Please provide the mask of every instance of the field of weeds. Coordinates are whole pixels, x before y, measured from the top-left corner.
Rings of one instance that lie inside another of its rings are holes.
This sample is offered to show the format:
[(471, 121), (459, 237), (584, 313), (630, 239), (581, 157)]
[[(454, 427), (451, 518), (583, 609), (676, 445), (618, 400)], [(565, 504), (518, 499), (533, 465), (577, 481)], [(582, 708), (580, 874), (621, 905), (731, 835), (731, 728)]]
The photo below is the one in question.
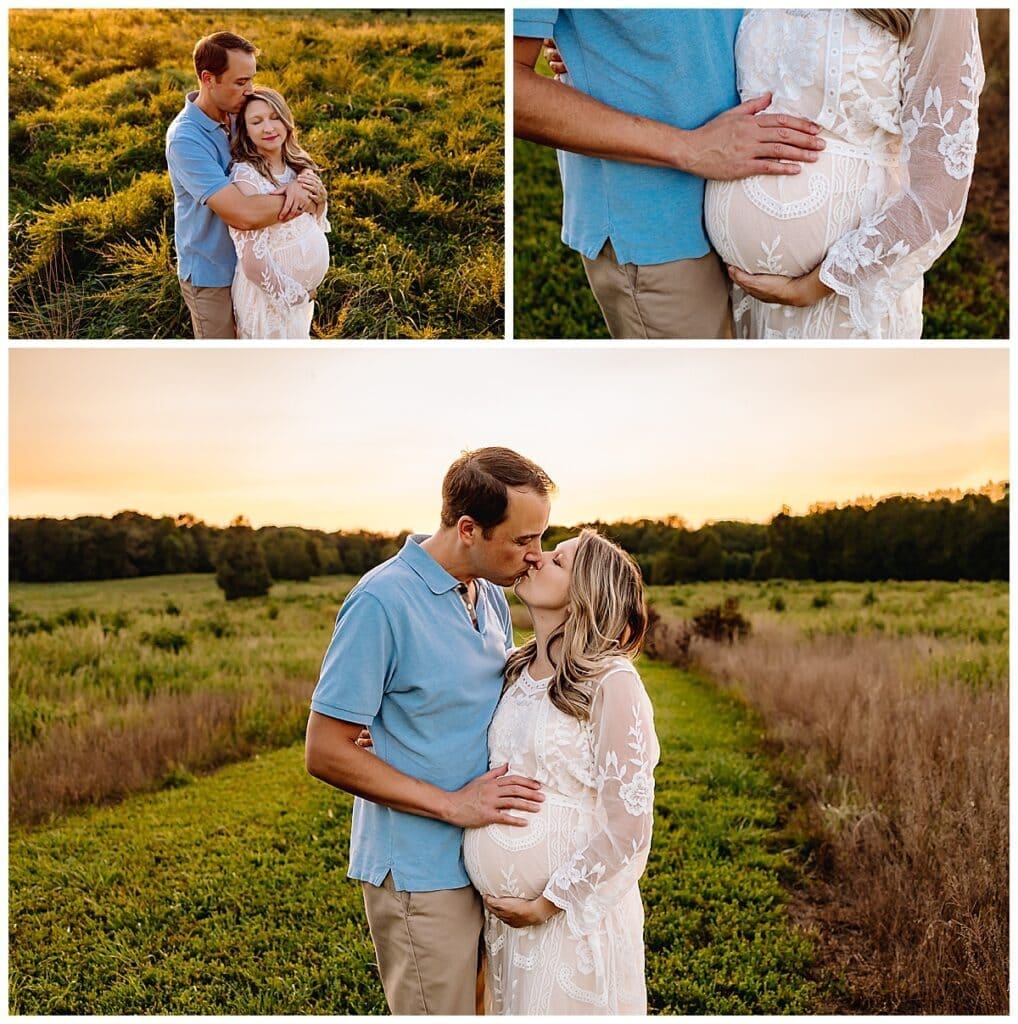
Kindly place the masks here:
[[(352, 799), (308, 777), (299, 744), (254, 758), (165, 792), (135, 797), (116, 807), (86, 809), (46, 828), (16, 829), (10, 845), (10, 1010), (21, 1014), (384, 1014), (385, 1010), (358, 883), (345, 879)], [(639, 666), (652, 699), (663, 755), (657, 778), (654, 844), (641, 888), (645, 907), (649, 1011), (658, 1014), (778, 1014), (814, 1012), (823, 1005), (824, 991), (813, 978), (813, 941), (792, 926), (784, 886), (798, 875), (798, 853), (782, 830), (788, 795), (775, 781), (756, 746), (758, 725), (742, 706), (682, 671), (645, 661)]]
[[(987, 79), (980, 101), (980, 137), (973, 180), (963, 226), (957, 239), (926, 276), (924, 337), (950, 339), (1009, 338), (1008, 250), (1009, 196), (1009, 26), (1007, 10), (979, 10), (979, 22)], [(554, 150), (517, 139), (514, 150), (514, 335), (519, 338), (608, 338), (604, 322), (587, 283), (579, 255), (561, 243), (561, 188)]]
[[(698, 669), (758, 712), (782, 775), (799, 796), (798, 826), (812, 839), (812, 879), (798, 908), (804, 923), (819, 935), (825, 969), (844, 978), (845, 1011), (876, 1013), (1006, 1013), (1008, 1009), (1008, 588), (998, 584), (770, 585), (681, 589), (685, 593), (660, 594), (656, 607), (665, 622), (657, 655)], [(678, 620), (690, 620), (703, 606), (740, 591), (750, 633), (732, 644), (694, 640), (685, 648)]]
[(322, 338), (502, 337), (504, 330), (503, 12), (403, 12), (281, 11), (17, 10), (10, 13), (10, 336), (18, 338), (188, 338), (190, 325), (177, 283), (173, 249), (172, 195), (163, 153), (166, 129), (196, 83), (190, 54), (196, 40), (212, 31), (228, 29), (249, 38), (259, 49), (257, 84), (278, 88), (290, 102), (304, 146), (323, 168), (329, 195), (331, 269), (318, 291), (313, 333)]
[[(826, 583), (771, 581), (650, 588), (652, 605), (672, 632), (654, 646), (655, 658), (679, 661), (733, 696), (721, 721), (711, 685), (646, 661), (666, 757), (659, 772), (659, 836), (648, 880), (659, 917), (648, 914), (648, 943), (654, 954), (653, 1005), (661, 1012), (967, 1012), (1000, 1013), (1007, 1010), (1008, 774), (1008, 585), (1001, 583)], [(53, 957), (53, 973), (42, 978), (34, 925), (38, 885), (24, 874), (37, 856), (59, 875), (66, 840), (80, 860), (83, 907), (94, 903), (93, 821), (112, 831), (124, 827), (116, 809), (94, 819), (89, 808), (144, 791), (181, 789), (201, 805), (208, 770), (298, 742), (336, 611), (355, 580), (350, 576), (277, 583), (270, 598), (224, 602), (211, 576), (194, 575), (66, 584), (13, 584), (10, 589), (10, 821), (18, 838), (11, 851), (21, 925), (17, 998), (23, 1012), (271, 1012), (305, 1012), (326, 991), (350, 1012), (374, 1012), (377, 991), (305, 987), (263, 997), (246, 974), (227, 1004), (216, 1002), (197, 961), (184, 965), (199, 977), (200, 1002), (152, 1002), (158, 995), (110, 989), (110, 1000), (68, 1001), (68, 971)], [(758, 942), (751, 959), (770, 974), (766, 982), (727, 939), (770, 933), (738, 916), (774, 899), (768, 879), (742, 871), (783, 849), (798, 850), (809, 871), (802, 886), (796, 858), (767, 869), (796, 889), (795, 914), (816, 945), (823, 973), (813, 971), (814, 954), (789, 937), (772, 958)], [(732, 645), (695, 638), (684, 653), (668, 645), (678, 625), (729, 599), (735, 597), (751, 631)], [(74, 954), (75, 971), (99, 984), (125, 940), (123, 921), (141, 920), (158, 947), (162, 929), (129, 900), (111, 925), (111, 950), (95, 952), (101, 971)], [(277, 826), (319, 837), (326, 804), (316, 798), (314, 814)], [(168, 985), (177, 961), (164, 972), (153, 967), (153, 984)], [(346, 951), (363, 967), (363, 937)], [(210, 888), (210, 914), (229, 914)], [(524, 609), (514, 604), (514, 623), (526, 629)], [(328, 857), (333, 872), (343, 854), (335, 846)], [(719, 794), (735, 802), (718, 817)], [(768, 762), (787, 788), (773, 788)], [(245, 830), (227, 825), (225, 844)], [(181, 956), (197, 956), (185, 940)], [(752, 751), (753, 767), (738, 760)]]
[(356, 578), (325, 576), (303, 584), (277, 582), (271, 598), (225, 602), (211, 574), (69, 584), (15, 584), (10, 589), (9, 657), (10, 815), (12, 822), (40, 822), (78, 805), (113, 801), (135, 791), (185, 784), (196, 773), (294, 742), (303, 735), (311, 694), (339, 606)]

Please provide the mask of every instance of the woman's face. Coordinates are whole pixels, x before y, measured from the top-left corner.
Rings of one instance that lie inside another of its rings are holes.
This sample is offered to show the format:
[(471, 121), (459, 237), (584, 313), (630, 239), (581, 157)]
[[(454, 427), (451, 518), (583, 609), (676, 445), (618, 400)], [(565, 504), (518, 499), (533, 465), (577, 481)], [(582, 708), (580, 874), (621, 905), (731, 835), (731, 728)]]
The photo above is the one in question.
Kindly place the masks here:
[(245, 124), (248, 134), (257, 150), (264, 155), (274, 155), (280, 151), (285, 144), (288, 132), (286, 124), (274, 108), (266, 101), (259, 99), (252, 99), (244, 109)]
[(528, 608), (554, 611), (567, 609), (569, 602), (569, 587), (571, 582), (573, 564), (580, 539), (576, 537), (561, 543), (552, 551), (542, 554), (540, 567), (533, 567), (519, 581), (514, 588), (517, 595)]

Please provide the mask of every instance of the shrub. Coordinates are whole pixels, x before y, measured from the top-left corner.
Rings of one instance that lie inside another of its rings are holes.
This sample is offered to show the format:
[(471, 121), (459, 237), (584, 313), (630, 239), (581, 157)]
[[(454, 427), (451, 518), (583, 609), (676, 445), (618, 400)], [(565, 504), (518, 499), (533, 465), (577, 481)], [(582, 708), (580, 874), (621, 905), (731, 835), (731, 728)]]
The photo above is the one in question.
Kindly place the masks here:
[(181, 613), (181, 609), (171, 600), (166, 603), (164, 610), (165, 614), (172, 616), (179, 616)]
[(811, 607), (815, 609), (822, 609), (829, 606), (833, 603), (833, 599), (829, 592), (823, 591), (814, 596), (811, 603)]
[(694, 635), (693, 625), (685, 620), (666, 620), (651, 605), (648, 609), (648, 626), (645, 643), (645, 652), (650, 657), (683, 668), (688, 668), (691, 664), (690, 646)]
[(781, 595), (774, 595), (769, 602), (769, 607), (776, 612), (784, 612), (786, 609), (786, 603), (784, 599)]
[(118, 635), (121, 630), (130, 624), (130, 614), (122, 610), (118, 610), (111, 613), (104, 613), (100, 615), (100, 621), (104, 634)]
[(715, 642), (734, 643), (735, 637), (741, 638), (749, 634), (751, 629), (751, 623), (740, 613), (738, 598), (731, 597), (726, 599), (722, 605), (709, 607), (693, 618), (693, 629), (696, 635)]
[(56, 615), (53, 621), (54, 626), (83, 626), (95, 620), (97, 616), (94, 610), (77, 607), (73, 607)]
[(872, 587), (867, 590), (862, 599), (862, 606), (871, 606), (877, 603), (878, 599), (874, 589)]
[(162, 628), (152, 633), (142, 633), (142, 641), (149, 644), (157, 649), (168, 651), (176, 654), (189, 646), (190, 640), (186, 634), (166, 628)]

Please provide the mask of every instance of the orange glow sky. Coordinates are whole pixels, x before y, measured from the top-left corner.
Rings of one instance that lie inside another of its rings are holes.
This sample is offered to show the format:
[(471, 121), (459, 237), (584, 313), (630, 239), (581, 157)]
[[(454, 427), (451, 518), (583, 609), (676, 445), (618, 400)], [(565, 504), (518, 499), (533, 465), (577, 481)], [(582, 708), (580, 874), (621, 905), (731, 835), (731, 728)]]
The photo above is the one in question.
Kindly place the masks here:
[(220, 526), (241, 512), (256, 526), (294, 524), (325, 529), (431, 530), (438, 521), (440, 478), (463, 448), (503, 443), (541, 463), (560, 487), (551, 516), (554, 523), (681, 515), (693, 525), (726, 517), (766, 522), (784, 503), (801, 513), (814, 501), (978, 485), (1008, 478), (1007, 352), (999, 349), (811, 350), (556, 348), (509, 344), (496, 346), (211, 350), (102, 349), (12, 350), (10, 356), (10, 515), (106, 515), (128, 508), (153, 515), (189, 512)]

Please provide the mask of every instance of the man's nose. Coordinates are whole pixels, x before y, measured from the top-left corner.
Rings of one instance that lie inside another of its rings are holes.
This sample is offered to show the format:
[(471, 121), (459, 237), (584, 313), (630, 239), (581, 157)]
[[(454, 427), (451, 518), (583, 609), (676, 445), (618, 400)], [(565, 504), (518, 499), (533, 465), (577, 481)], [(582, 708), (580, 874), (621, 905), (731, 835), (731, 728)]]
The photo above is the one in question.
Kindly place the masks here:
[(541, 568), (542, 563), (543, 553), (539, 546), (535, 549), (531, 549), (526, 556), (526, 560), (528, 563), (536, 568)]

